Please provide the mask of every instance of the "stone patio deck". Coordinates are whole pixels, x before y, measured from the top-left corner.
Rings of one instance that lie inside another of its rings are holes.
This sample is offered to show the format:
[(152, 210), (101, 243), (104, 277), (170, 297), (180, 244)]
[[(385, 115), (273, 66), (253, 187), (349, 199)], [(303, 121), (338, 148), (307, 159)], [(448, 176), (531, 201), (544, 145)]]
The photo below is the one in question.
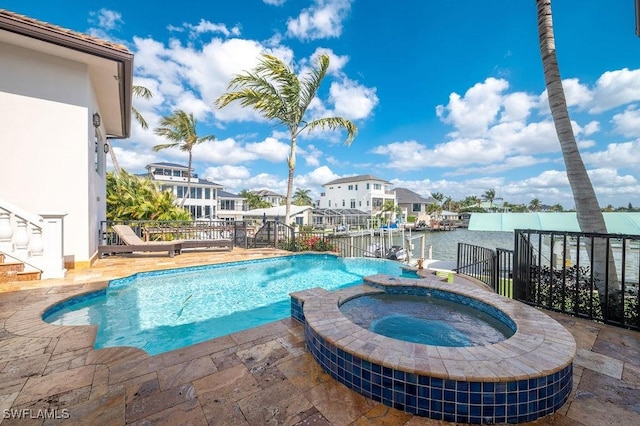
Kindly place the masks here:
[[(222, 425), (307, 424), (330, 425), (443, 425), (449, 423), (412, 416), (365, 398), (335, 381), (319, 368), (305, 349), (302, 325), (289, 319), (154, 356), (134, 348), (93, 349), (96, 327), (61, 327), (44, 323), (39, 316), (46, 307), (72, 295), (103, 287), (106, 281), (140, 271), (258, 258), (286, 254), (275, 250), (245, 250), (236, 248), (231, 252), (209, 252), (187, 253), (171, 258), (156, 255), (99, 259), (91, 269), (71, 271), (64, 280), (0, 284), (0, 424), (75, 424), (82, 425), (165, 424)], [(574, 365), (574, 391), (569, 400), (558, 412), (529, 424), (582, 425), (640, 425), (640, 334), (559, 314), (549, 313), (574, 335), (578, 349)]]

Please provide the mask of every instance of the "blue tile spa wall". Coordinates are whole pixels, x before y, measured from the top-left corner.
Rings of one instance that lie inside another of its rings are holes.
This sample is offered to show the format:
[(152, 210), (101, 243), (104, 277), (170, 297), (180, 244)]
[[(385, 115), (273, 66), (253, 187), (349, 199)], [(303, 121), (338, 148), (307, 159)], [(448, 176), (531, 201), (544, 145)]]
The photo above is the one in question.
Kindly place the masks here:
[(439, 378), (426, 375), (410, 373), (382, 366), (365, 360), (353, 354), (344, 351), (327, 342), (309, 327), (305, 326), (306, 341), (308, 348), (323, 370), (339, 381), (360, 394), (389, 406), (414, 414), (440, 420), (465, 423), (515, 423), (531, 421), (555, 411), (563, 405), (571, 392), (572, 384), (572, 365), (550, 375), (532, 379), (507, 382), (471, 382)]

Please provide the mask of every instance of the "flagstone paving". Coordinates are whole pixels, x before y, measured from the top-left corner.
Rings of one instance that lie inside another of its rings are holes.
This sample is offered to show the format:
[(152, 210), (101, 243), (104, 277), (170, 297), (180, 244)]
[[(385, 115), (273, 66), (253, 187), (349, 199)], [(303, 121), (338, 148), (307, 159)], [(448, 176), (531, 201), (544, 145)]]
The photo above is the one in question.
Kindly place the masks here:
[[(96, 327), (54, 326), (41, 321), (42, 312), (52, 304), (76, 294), (102, 288), (108, 280), (141, 271), (256, 258), (286, 254), (276, 250), (247, 250), (236, 248), (231, 252), (209, 252), (185, 253), (172, 259), (155, 256), (122, 256), (100, 259), (89, 269), (70, 271), (65, 279), (0, 284), (0, 424), (5, 425), (155, 425), (427, 425), (444, 425), (448, 423), (409, 415), (366, 398), (350, 390), (322, 371), (305, 348), (303, 327), (294, 320), (286, 319), (253, 329), (154, 356), (135, 348), (93, 349)], [(578, 349), (574, 365), (574, 390), (569, 400), (558, 412), (528, 424), (533, 425), (640, 425), (640, 333), (599, 324), (555, 313), (548, 313), (573, 333)]]

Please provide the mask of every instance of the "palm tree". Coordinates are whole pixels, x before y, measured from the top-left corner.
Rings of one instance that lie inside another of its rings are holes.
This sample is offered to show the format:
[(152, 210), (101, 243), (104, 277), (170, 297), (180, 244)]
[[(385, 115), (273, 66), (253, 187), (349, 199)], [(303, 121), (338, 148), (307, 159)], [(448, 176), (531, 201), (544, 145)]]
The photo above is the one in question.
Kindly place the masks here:
[(239, 194), (241, 197), (245, 198), (249, 209), (267, 208), (272, 207), (272, 204), (267, 201), (263, 199), (258, 195), (244, 188)]
[(259, 63), (253, 71), (240, 75), (235, 76), (228, 85), (230, 91), (220, 96), (215, 102), (217, 108), (222, 108), (234, 101), (239, 101), (243, 107), (251, 107), (257, 111), (265, 118), (283, 125), (289, 130), (290, 138), (290, 151), (287, 161), (289, 171), (287, 187), (286, 202), (285, 223), (289, 224), (294, 174), (296, 163), (295, 155), (298, 135), (305, 130), (309, 132), (317, 128), (334, 130), (341, 127), (347, 131), (347, 137), (345, 142), (348, 146), (353, 140), (357, 132), (357, 127), (350, 121), (341, 117), (326, 117), (307, 121), (305, 115), (308, 107), (315, 97), (329, 66), (329, 55), (320, 55), (308, 75), (298, 77), (288, 66), (275, 56), (263, 54)]
[[(578, 224), (582, 232), (589, 233), (607, 233), (606, 224), (590, 179), (580, 155), (571, 124), (560, 74), (556, 55), (551, 6), (551, 0), (536, 0), (538, 29), (541, 54), (545, 81), (550, 109), (563, 156), (568, 179), (573, 195)], [(593, 272), (597, 281), (602, 282), (606, 276), (607, 264), (607, 251), (605, 242), (595, 239), (594, 244)], [(609, 281), (614, 287), (617, 280), (613, 260), (613, 256), (609, 256)]]
[(111, 172), (107, 173), (106, 195), (107, 219), (112, 221), (133, 220), (190, 220), (190, 215), (185, 210), (175, 206), (175, 196), (169, 191), (159, 191), (154, 182), (149, 179), (140, 178), (123, 170), (118, 174)]
[(488, 201), (489, 203), (489, 211), (493, 211), (493, 204), (494, 200), (502, 200), (502, 198), (498, 197), (496, 197), (496, 190), (492, 188), (487, 190), (486, 190), (482, 196), (483, 199)]
[(190, 193), (192, 173), (192, 151), (195, 146), (201, 143), (215, 139), (215, 135), (210, 135), (199, 137), (196, 131), (196, 121), (191, 113), (188, 114), (181, 110), (176, 110), (169, 116), (162, 119), (159, 127), (154, 130), (155, 134), (161, 136), (165, 137), (173, 142), (170, 143), (157, 145), (153, 147), (153, 151), (157, 152), (164, 149), (171, 148), (178, 148), (182, 151), (188, 153), (187, 189), (181, 202), (180, 207), (182, 208), (186, 200)]
[[(400, 206), (396, 206), (394, 200), (386, 200), (381, 207), (379, 215), (383, 217), (385, 222), (390, 223), (394, 213), (395, 213), (397, 217), (400, 213), (400, 216), (402, 213), (399, 207)], [(387, 216), (390, 218), (387, 220)]]
[(313, 206), (313, 201), (309, 194), (311, 192), (309, 189), (305, 189), (297, 188), (293, 196), (292, 204), (300, 206)]
[[(146, 99), (150, 99), (153, 95), (151, 91), (145, 87), (141, 86), (134, 85), (132, 88), (132, 94), (137, 97)], [(110, 155), (114, 169), (114, 174), (119, 174), (121, 170), (111, 143), (110, 139), (106, 137), (106, 142), (108, 146)], [(146, 130), (148, 128), (148, 124), (144, 118), (136, 108), (132, 104), (131, 111), (136, 121), (140, 124), (142, 128)]]
[(529, 202), (529, 206), (528, 206), (530, 211), (536, 212), (540, 211), (541, 207), (541, 203), (539, 199), (538, 198), (534, 198)]

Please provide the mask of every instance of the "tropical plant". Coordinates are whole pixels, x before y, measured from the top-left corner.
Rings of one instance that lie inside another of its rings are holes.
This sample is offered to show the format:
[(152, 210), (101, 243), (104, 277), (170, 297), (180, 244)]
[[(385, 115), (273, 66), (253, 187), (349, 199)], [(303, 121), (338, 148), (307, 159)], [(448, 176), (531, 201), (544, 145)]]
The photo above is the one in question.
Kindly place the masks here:
[(306, 189), (296, 188), (293, 198), (292, 204), (299, 206), (313, 206), (313, 200), (309, 194), (312, 190)]
[(494, 189), (489, 189), (483, 194), (482, 199), (487, 201), (491, 204), (490, 205), (489, 209), (492, 210), (493, 208), (493, 202), (496, 198), (496, 194)]
[(317, 128), (334, 130), (342, 127), (347, 133), (346, 144), (351, 144), (357, 132), (357, 127), (350, 121), (341, 117), (327, 117), (308, 120), (305, 115), (310, 104), (313, 100), (327, 72), (329, 65), (329, 56), (324, 54), (319, 56), (314, 67), (305, 76), (299, 76), (277, 57), (264, 53), (256, 68), (251, 72), (235, 76), (228, 85), (229, 92), (223, 94), (214, 102), (217, 107), (222, 108), (234, 101), (239, 101), (243, 107), (250, 107), (257, 111), (265, 118), (283, 125), (288, 129), (290, 137), (290, 150), (287, 161), (289, 171), (287, 185), (285, 223), (290, 223), (290, 212), (296, 156), (297, 137), (305, 130), (310, 132)]
[(402, 213), (401, 209), (397, 206), (393, 200), (386, 200), (383, 204), (378, 214), (382, 217), (384, 222), (390, 223), (392, 218), (395, 213), (396, 217), (400, 216)]
[(195, 146), (204, 142), (214, 140), (216, 136), (210, 135), (199, 137), (196, 131), (196, 121), (191, 113), (187, 113), (181, 110), (176, 110), (169, 116), (162, 118), (160, 126), (154, 130), (155, 134), (166, 138), (173, 142), (162, 144), (158, 144), (153, 147), (153, 151), (157, 152), (164, 149), (171, 148), (178, 148), (182, 151), (188, 153), (187, 182), (187, 188), (179, 207), (183, 207), (187, 197), (189, 197), (192, 177), (192, 151)]
[(190, 213), (175, 205), (175, 196), (169, 191), (159, 191), (156, 185), (149, 179), (138, 177), (121, 169), (121, 173), (108, 172), (106, 182), (106, 201), (107, 209), (106, 216), (109, 221), (146, 220), (157, 220), (161, 221), (176, 220), (190, 220)]
[(539, 199), (535, 198), (529, 202), (529, 203), (528, 207), (530, 211), (537, 212), (541, 210), (541, 203)]
[(267, 208), (272, 207), (272, 204), (267, 201), (263, 199), (257, 194), (252, 192), (247, 189), (243, 189), (239, 194), (241, 197), (245, 198), (247, 204), (250, 209)]
[[(582, 232), (589, 233), (607, 233), (606, 224), (590, 179), (585, 167), (578, 148), (570, 119), (556, 55), (551, 6), (551, 0), (536, 0), (537, 10), (537, 23), (545, 83), (551, 113), (563, 156), (568, 180), (572, 191), (578, 224)], [(617, 283), (615, 268), (613, 257), (607, 248), (604, 239), (594, 239), (593, 266), (594, 275), (598, 281), (603, 282), (608, 267), (610, 284)]]

